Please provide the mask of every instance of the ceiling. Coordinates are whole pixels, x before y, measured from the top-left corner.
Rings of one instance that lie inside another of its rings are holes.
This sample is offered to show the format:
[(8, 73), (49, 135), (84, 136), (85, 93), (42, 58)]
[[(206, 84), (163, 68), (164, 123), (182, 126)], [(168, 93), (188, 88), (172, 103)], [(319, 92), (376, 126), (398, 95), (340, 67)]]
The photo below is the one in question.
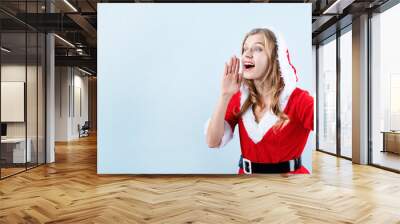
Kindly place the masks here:
[[(97, 3), (155, 3), (178, 2), (246, 2), (261, 3), (265, 2), (274, 3), (312, 3), (312, 18), (313, 42), (314, 44), (331, 35), (335, 32), (339, 20), (343, 21), (340, 26), (345, 26), (351, 23), (351, 18), (367, 10), (373, 10), (389, 0), (271, 0), (263, 1), (259, 0), (243, 1), (222, 0), (216, 1), (199, 1), (131, 0), (47, 0), (47, 9), (46, 6), (46, 0), (1, 0), (0, 5), (0, 22), (4, 38), (8, 38), (7, 42), (15, 42), (9, 45), (22, 51), (25, 49), (17, 46), (24, 46), (25, 39), (21, 37), (27, 28), (29, 31), (50, 32), (55, 32), (59, 37), (55, 38), (56, 50), (56, 65), (81, 66), (96, 73), (97, 41)], [(28, 45), (28, 52), (32, 51), (31, 47), (35, 47), (34, 43)]]

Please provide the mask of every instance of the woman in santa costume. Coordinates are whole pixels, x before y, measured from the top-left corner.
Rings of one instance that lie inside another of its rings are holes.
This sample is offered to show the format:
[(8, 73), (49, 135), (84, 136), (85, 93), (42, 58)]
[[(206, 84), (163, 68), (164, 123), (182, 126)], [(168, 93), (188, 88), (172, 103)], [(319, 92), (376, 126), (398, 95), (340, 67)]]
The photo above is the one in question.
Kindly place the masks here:
[[(295, 87), (298, 79), (295, 67), (291, 64), (288, 50), (281, 36), (266, 28), (252, 29), (246, 36), (242, 44), (242, 50), (241, 61), (234, 56), (225, 65), (222, 81), (221, 92), (215, 111), (206, 126), (207, 145), (212, 148), (220, 148), (232, 139), (235, 127), (238, 125), (242, 155), (239, 164), (239, 174), (262, 173), (287, 173), (306, 174), (310, 172), (302, 165), (301, 156), (310, 133), (313, 129), (314, 100), (306, 90)], [(242, 65), (242, 73), (238, 72)]]

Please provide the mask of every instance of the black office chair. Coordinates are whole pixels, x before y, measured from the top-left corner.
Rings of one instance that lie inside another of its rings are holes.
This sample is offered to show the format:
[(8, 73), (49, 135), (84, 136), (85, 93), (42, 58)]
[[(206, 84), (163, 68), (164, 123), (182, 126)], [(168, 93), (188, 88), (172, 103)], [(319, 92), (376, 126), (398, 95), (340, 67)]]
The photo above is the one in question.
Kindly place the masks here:
[(89, 134), (90, 124), (89, 126), (89, 121), (85, 121), (84, 125), (80, 127), (80, 125), (78, 125), (79, 134), (79, 138), (82, 137), (87, 137)]

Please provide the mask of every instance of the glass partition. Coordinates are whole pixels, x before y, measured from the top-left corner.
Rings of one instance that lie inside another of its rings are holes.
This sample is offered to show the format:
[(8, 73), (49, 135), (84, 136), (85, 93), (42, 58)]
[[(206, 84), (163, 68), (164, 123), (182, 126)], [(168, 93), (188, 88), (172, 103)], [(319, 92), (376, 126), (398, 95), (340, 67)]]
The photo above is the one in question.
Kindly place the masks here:
[(1, 107), (0, 105), (2, 133), (1, 142), (1, 155), (2, 167), (1, 174), (3, 178), (25, 170), (26, 168), (26, 162), (31, 162), (31, 152), (26, 146), (26, 90), (26, 81), (27, 69), (26, 62), (27, 58), (26, 45), (26, 32), (4, 33), (1, 34), (1, 45), (2, 49), (1, 64)]
[[(0, 45), (1, 49), (0, 64), (0, 91), (1, 95), (0, 100), (1, 141), (0, 148), (0, 177), (1, 179), (39, 165), (45, 163), (45, 69), (45, 61), (46, 57), (45, 46), (46, 42), (45, 35), (35, 28), (13, 17), (14, 14), (6, 14), (0, 11)], [(13, 9), (16, 17), (23, 16), (25, 12), (32, 13), (44, 13), (44, 1), (0, 1), (0, 7), (8, 9)]]

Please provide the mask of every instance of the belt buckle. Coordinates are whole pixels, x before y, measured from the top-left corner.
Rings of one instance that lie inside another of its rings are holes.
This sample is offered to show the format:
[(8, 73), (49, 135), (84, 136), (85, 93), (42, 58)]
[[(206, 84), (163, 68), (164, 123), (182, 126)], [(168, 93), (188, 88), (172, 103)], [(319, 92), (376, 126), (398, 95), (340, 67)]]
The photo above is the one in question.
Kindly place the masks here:
[[(242, 161), (243, 169), (245, 174), (252, 174), (252, 172), (251, 161), (245, 158), (244, 157)], [(247, 167), (249, 168), (249, 171), (247, 171)], [(248, 163), (248, 167), (247, 165), (246, 167), (246, 163)]]
[(296, 171), (295, 170), (295, 160), (294, 159), (289, 161), (290, 172)]

